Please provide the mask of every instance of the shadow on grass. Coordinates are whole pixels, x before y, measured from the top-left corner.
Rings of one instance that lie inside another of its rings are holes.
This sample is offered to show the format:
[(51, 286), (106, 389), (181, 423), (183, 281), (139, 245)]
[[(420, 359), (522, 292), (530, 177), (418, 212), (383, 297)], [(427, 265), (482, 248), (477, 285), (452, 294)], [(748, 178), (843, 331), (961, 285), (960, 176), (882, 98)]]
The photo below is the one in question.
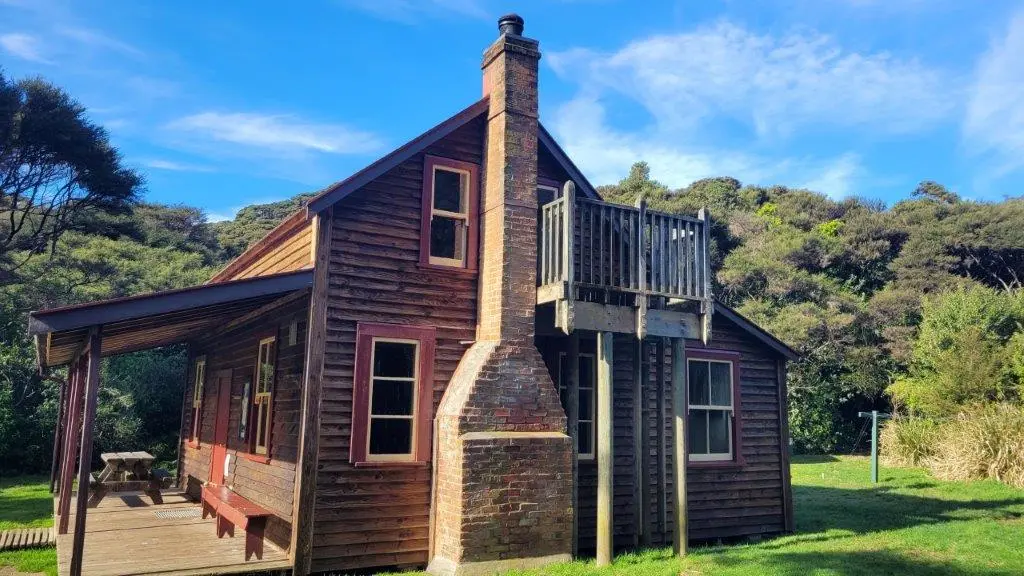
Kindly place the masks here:
[[(998, 569), (988, 566), (966, 565), (918, 555), (910, 556), (897, 554), (886, 550), (840, 552), (836, 551), (776, 553), (767, 558), (758, 567), (765, 572), (778, 576), (800, 576), (820, 572), (842, 576), (869, 576), (892, 575), (927, 576), (964, 576), (982, 574), (997, 576), (1009, 576), (1020, 572), (1010, 570)], [(724, 555), (716, 559), (716, 563), (724, 568), (749, 563), (749, 559), (735, 558)]]
[(984, 500), (948, 500), (904, 494), (885, 486), (854, 490), (816, 486), (793, 486), (794, 500), (800, 504), (796, 509), (796, 528), (798, 533), (811, 534), (837, 529), (860, 534), (901, 529), (916, 526), (979, 519), (1005, 520), (1017, 518), (1024, 510), (1024, 497)]
[(52, 514), (53, 500), (48, 488), (48, 479), (34, 477), (30, 478), (6, 478), (0, 488), (0, 530), (24, 526), (39, 526), (48, 522)]
[(791, 459), (793, 463), (800, 464), (816, 464), (837, 462), (840, 460), (836, 456), (830, 455), (794, 455)]

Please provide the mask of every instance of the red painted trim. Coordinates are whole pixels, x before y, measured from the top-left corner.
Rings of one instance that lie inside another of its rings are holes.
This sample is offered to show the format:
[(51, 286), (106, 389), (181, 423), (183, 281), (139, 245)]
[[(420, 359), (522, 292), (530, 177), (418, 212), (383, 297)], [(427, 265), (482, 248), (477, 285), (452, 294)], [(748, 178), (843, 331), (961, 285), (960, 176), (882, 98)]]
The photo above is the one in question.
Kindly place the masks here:
[(253, 462), (265, 464), (269, 464), (272, 459), (268, 456), (259, 454), (255, 454), (247, 452), (242, 452), (238, 451), (235, 456), (240, 457)]
[[(478, 164), (428, 155), (424, 159), (423, 179), (421, 196), (420, 267), (445, 270), (460, 269), (476, 271), (478, 257), (480, 172)], [(430, 231), (433, 191), (433, 172), (435, 167), (450, 168), (469, 172), (470, 189), (468, 194), (469, 198), (468, 215), (469, 220), (468, 225), (465, 267), (444, 266), (430, 263)]]
[[(426, 462), (430, 459), (433, 387), (433, 371), (436, 336), (436, 330), (432, 327), (423, 327), (387, 324), (359, 323), (357, 327), (356, 354), (354, 381), (352, 427), (350, 438), (350, 462), (361, 467), (386, 467), (398, 464), (407, 465)], [(369, 389), (370, 385), (372, 344), (374, 338), (392, 338), (418, 341), (420, 346), (419, 363), (419, 379), (417, 383), (417, 417), (415, 421), (417, 442), (413, 449), (413, 460), (409, 462), (393, 463), (368, 462), (366, 445), (368, 432)]]
[[(734, 413), (733, 422), (733, 459), (728, 461), (700, 461), (688, 460), (688, 466), (694, 468), (737, 468), (745, 465), (745, 459), (743, 455), (741, 377), (741, 354), (735, 351), (703, 348), (686, 348), (686, 360), (718, 360), (731, 362), (732, 370), (732, 388)], [(686, 391), (687, 395), (687, 405), (689, 408), (689, 384), (687, 383)], [(689, 373), (687, 364), (687, 379)]]
[(209, 480), (215, 484), (224, 484), (224, 468), (223, 464), (227, 451), (227, 441), (229, 436), (230, 406), (232, 381), (232, 369), (218, 370), (215, 374), (215, 380), (218, 385), (214, 436), (212, 440), (212, 450), (210, 459)]

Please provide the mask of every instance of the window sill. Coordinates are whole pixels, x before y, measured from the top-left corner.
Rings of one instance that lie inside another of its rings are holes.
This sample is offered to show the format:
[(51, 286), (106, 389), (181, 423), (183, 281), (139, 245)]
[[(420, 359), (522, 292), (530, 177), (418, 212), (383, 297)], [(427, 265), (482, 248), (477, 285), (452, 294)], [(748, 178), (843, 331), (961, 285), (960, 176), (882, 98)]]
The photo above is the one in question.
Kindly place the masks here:
[(688, 460), (688, 468), (701, 469), (736, 469), (744, 467), (744, 461), (727, 460), (729, 461), (698, 461)]
[(474, 278), (478, 276), (478, 270), (459, 267), (449, 266), (420, 262), (416, 265), (421, 271), (434, 272), (443, 272), (463, 277)]
[(271, 459), (268, 455), (255, 454), (244, 452), (237, 452), (236, 455), (250, 461), (263, 464), (269, 464)]
[(355, 462), (354, 465), (357, 468), (425, 468), (429, 467), (429, 462), (416, 461), (412, 462), (392, 462), (382, 461), (380, 462), (369, 461), (365, 462)]

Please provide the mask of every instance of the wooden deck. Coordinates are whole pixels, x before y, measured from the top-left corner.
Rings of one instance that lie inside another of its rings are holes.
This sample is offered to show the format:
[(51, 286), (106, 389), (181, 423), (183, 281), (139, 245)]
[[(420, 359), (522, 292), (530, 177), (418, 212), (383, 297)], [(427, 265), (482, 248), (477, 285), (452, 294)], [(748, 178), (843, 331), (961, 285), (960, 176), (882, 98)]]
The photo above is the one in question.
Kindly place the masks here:
[[(200, 505), (186, 497), (179, 489), (163, 490), (163, 504), (155, 506), (146, 494), (133, 492), (110, 494), (95, 508), (88, 509), (82, 573), (91, 576), (124, 576), (137, 574), (175, 576), (263, 572), (290, 568), (291, 564), (286, 552), (266, 540), (263, 558), (244, 561), (245, 534), (236, 529), (235, 537), (216, 538), (214, 519), (202, 519)], [(72, 535), (71, 531), (65, 535), (57, 535), (58, 575), (69, 575)], [(74, 506), (70, 525), (74, 527)]]

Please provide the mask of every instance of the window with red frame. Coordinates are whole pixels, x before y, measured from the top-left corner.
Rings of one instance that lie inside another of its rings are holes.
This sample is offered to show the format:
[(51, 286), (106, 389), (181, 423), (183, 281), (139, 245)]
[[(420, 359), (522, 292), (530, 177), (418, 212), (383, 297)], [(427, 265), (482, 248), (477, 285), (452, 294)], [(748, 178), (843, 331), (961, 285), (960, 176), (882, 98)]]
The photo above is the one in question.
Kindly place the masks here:
[(440, 157), (426, 156), (424, 166), (422, 204), (423, 208), (421, 227), (421, 265), (471, 269), (476, 268), (478, 222), (477, 217), (479, 167), (475, 164)]
[(204, 392), (206, 356), (199, 356), (195, 358), (193, 371), (194, 379), (192, 402), (191, 408), (192, 412), (190, 436), (190, 440), (195, 443), (199, 441), (201, 429), (202, 404)]
[(698, 353), (688, 359), (688, 427), (689, 459), (693, 462), (725, 462), (738, 460), (739, 447), (738, 412), (737, 406), (738, 386), (737, 366), (738, 356), (728, 353)]
[(276, 372), (276, 336), (270, 336), (259, 340), (254, 382), (253, 405), (252, 409), (253, 415), (254, 434), (252, 440), (252, 452), (256, 454), (267, 455), (269, 450), (272, 426), (272, 414), (274, 383)]
[(415, 463), (427, 461), (430, 449), (430, 423), (432, 419), (432, 392), (435, 333), (433, 328), (360, 323), (357, 328), (357, 341), (352, 435), (350, 445), (350, 459), (355, 464)]

